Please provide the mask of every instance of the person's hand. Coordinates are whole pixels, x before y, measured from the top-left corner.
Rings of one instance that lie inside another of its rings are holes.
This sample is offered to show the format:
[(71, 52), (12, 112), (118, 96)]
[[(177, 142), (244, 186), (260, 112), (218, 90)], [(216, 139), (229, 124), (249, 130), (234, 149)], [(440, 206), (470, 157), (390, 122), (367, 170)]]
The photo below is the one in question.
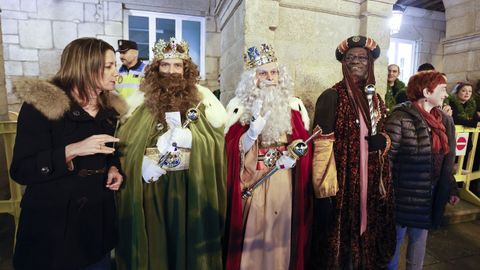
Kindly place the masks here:
[(111, 190), (115, 191), (119, 189), (123, 181), (123, 177), (115, 166), (111, 166), (109, 169), (107, 176), (107, 178), (106, 187), (110, 189)]
[(192, 134), (190, 130), (186, 128), (177, 127), (172, 130), (171, 140), (171, 144), (175, 143), (177, 147), (185, 148), (189, 148), (190, 149), (192, 145)]
[(480, 119), (480, 111), (477, 111), (476, 114), (477, 118)]
[(291, 157), (286, 153), (289, 153), (285, 151), (282, 156), (278, 159), (276, 163), (276, 167), (279, 169), (290, 169), (294, 167), (296, 163), (296, 159), (295, 159)]
[(368, 151), (371, 152), (385, 149), (387, 142), (385, 136), (383, 136), (383, 135), (379, 133), (372, 136), (366, 136), (365, 139), (367, 140), (368, 144)]
[(105, 134), (101, 134), (99, 135), (93, 135), (79, 142), (70, 144), (65, 147), (65, 153), (67, 162), (78, 156), (85, 156), (97, 154), (112, 154), (116, 149), (109, 147), (104, 144), (112, 142), (118, 142), (119, 139), (109, 135)]
[(172, 130), (170, 129), (165, 132), (165, 133), (158, 137), (156, 145), (161, 155), (165, 154), (172, 145), (172, 140), (171, 142), (172, 136)]
[(453, 206), (457, 204), (460, 200), (460, 198), (458, 196), (452, 195), (449, 198), (449, 204), (453, 205)]
[(447, 115), (452, 116), (453, 112), (451, 106), (447, 104), (443, 105), (442, 109)]
[(151, 183), (157, 181), (160, 177), (161, 176), (167, 172), (159, 166), (152, 160), (146, 156), (143, 157), (142, 168), (142, 174), (143, 180), (147, 183)]
[(260, 115), (260, 114), (262, 107), (262, 102), (261, 100), (257, 100), (253, 102), (252, 109), (251, 108), (252, 115), (252, 119), (251, 119), (249, 128), (247, 131), (247, 135), (250, 139), (255, 140), (257, 139), (260, 134), (263, 130), (270, 115), (270, 111), (269, 111), (263, 116)]

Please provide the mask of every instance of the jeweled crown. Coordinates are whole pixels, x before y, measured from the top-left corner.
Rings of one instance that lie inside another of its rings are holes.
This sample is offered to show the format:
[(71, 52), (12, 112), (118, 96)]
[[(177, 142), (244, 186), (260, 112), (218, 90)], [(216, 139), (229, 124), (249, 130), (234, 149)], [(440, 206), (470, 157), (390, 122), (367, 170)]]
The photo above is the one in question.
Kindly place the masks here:
[(244, 53), (244, 56), (245, 68), (248, 69), (254, 68), (268, 63), (274, 62), (278, 61), (273, 50), (272, 46), (268, 44), (261, 44), (259, 50), (257, 47), (253, 46), (247, 49), (246, 53)]
[(172, 37), (168, 42), (164, 41), (163, 39), (159, 39), (155, 44), (152, 49), (154, 54), (154, 57), (159, 60), (168, 59), (179, 59), (188, 60), (190, 59), (189, 52), (189, 47), (187, 42), (182, 40), (178, 40)]

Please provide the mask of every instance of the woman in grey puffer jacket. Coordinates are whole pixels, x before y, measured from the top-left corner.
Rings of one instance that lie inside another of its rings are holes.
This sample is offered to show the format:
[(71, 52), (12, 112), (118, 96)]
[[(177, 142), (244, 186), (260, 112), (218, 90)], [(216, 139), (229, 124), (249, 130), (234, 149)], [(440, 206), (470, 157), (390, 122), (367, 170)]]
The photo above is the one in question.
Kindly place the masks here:
[(391, 139), (391, 149), (392, 173), (394, 185), (397, 240), (397, 246), (395, 254), (389, 265), (389, 269), (397, 269), (401, 244), (406, 232), (409, 236), (409, 242), (407, 252), (407, 269), (422, 269), (428, 229), (439, 227), (447, 201), (454, 205), (458, 200), (456, 185), (452, 172), (455, 154), (455, 128), (452, 118), (444, 113), (439, 108), (447, 96), (446, 87), (446, 80), (440, 72), (428, 72), (419, 72), (410, 78), (407, 89), (407, 95), (410, 100), (395, 107), (386, 122), (386, 129)]

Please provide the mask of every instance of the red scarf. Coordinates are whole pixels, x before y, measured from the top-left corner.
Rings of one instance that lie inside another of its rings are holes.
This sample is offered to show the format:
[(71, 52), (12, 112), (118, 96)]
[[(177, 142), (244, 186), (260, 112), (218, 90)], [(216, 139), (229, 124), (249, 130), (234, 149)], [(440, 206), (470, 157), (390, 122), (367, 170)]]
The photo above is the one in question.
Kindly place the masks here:
[(424, 119), (432, 131), (432, 153), (435, 154), (441, 153), (445, 155), (450, 151), (448, 143), (448, 138), (446, 133), (446, 129), (443, 123), (442, 118), (442, 114), (438, 108), (433, 108), (429, 113), (423, 109), (417, 101), (413, 103)]

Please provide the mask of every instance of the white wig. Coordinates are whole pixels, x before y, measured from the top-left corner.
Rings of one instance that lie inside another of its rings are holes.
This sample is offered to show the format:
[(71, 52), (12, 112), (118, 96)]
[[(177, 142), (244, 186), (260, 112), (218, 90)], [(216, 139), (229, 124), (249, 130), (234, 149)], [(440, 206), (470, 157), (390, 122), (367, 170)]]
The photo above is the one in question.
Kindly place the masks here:
[(289, 103), (289, 99), (293, 94), (293, 82), (287, 73), (285, 66), (279, 66), (279, 80), (278, 85), (265, 87), (261, 88), (257, 87), (256, 73), (255, 69), (244, 71), (235, 92), (236, 97), (238, 97), (245, 108), (244, 114), (240, 116), (240, 121), (243, 125), (248, 124), (252, 116), (251, 108), (255, 100), (263, 100), (263, 106), (261, 112), (262, 117), (268, 111), (272, 112), (262, 132), (262, 144), (266, 146), (275, 144), (283, 133), (291, 134), (291, 113)]

